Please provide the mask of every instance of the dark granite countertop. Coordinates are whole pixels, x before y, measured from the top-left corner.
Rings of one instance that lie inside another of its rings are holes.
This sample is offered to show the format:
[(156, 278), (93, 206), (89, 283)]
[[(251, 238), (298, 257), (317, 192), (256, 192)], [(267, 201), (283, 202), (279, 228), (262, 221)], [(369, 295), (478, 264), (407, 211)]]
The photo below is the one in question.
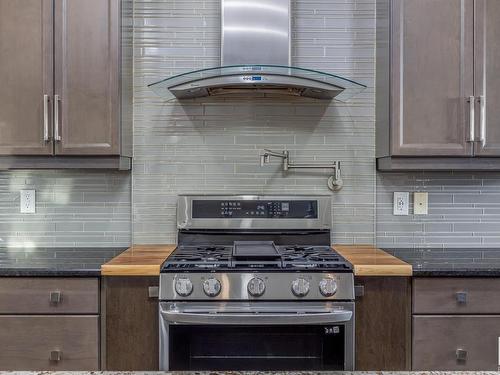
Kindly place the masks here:
[(500, 248), (384, 248), (383, 250), (412, 265), (413, 267), (413, 276), (426, 277), (500, 277)]
[(36, 248), (0, 247), (0, 277), (5, 276), (77, 276), (81, 277), (100, 276), (100, 266), (127, 249), (123, 247), (117, 248), (102, 247), (76, 247), (72, 248), (64, 247), (53, 247), (55, 248), (42, 247)]

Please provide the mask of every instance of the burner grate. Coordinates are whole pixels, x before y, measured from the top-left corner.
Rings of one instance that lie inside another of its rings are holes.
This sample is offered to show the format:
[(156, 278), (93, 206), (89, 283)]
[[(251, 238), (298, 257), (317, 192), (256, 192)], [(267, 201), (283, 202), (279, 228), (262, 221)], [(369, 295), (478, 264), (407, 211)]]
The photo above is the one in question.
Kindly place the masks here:
[(186, 246), (180, 246), (170, 255), (162, 269), (200, 270), (215, 269), (226, 269), (241, 270), (245, 269), (258, 270), (287, 269), (306, 270), (323, 270), (348, 271), (353, 268), (346, 260), (328, 246), (289, 245), (285, 246), (277, 246), (277, 250), (279, 255), (278, 259), (238, 259), (233, 256), (233, 246), (213, 245)]

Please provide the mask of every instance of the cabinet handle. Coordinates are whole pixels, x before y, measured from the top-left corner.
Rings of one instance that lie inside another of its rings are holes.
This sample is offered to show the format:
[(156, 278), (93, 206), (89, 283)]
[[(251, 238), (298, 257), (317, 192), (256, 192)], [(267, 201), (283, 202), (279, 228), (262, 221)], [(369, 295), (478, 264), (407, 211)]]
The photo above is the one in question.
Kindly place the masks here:
[(455, 297), (456, 295), (456, 301), (461, 304), (466, 304), (467, 302), (467, 292), (456, 292)]
[(157, 286), (152, 286), (148, 287), (148, 294), (149, 298), (158, 298), (159, 296), (159, 287)]
[(457, 349), (456, 352), (456, 357), (457, 361), (459, 361), (463, 362), (467, 361), (467, 354), (468, 354), (467, 350), (461, 349)]
[(59, 291), (51, 291), (50, 294), (49, 299), (51, 304), (59, 304), (61, 301), (61, 292)]
[(480, 97), (479, 95), (480, 111), (480, 138), (481, 146), (484, 147), (486, 142), (486, 100), (485, 96), (481, 95)]
[(50, 361), (58, 362), (62, 360), (62, 351), (60, 350), (52, 350), (49, 357)]
[(50, 99), (49, 95), (45, 94), (44, 96), (43, 94), (43, 127), (44, 125), (43, 134), (43, 140), (46, 142), (50, 141), (49, 130), (49, 103)]
[(354, 287), (354, 291), (355, 297), (359, 297), (364, 296), (365, 292), (364, 285), (355, 285)]
[(469, 104), (469, 133), (469, 142), (474, 142), (475, 140), (475, 98), (474, 96), (470, 96), (468, 100)]
[(61, 137), (59, 133), (59, 104), (60, 100), (61, 100), (59, 95), (54, 95), (54, 140), (58, 142), (61, 141)]

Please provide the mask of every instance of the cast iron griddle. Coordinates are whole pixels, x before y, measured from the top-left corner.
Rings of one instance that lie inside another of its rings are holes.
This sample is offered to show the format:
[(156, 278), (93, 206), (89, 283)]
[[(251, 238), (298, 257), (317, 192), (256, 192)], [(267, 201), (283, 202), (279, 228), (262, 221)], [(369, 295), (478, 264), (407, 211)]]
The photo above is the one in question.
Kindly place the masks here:
[(280, 255), (273, 241), (234, 241), (233, 254), (232, 254), (235, 259), (273, 259), (280, 258)]

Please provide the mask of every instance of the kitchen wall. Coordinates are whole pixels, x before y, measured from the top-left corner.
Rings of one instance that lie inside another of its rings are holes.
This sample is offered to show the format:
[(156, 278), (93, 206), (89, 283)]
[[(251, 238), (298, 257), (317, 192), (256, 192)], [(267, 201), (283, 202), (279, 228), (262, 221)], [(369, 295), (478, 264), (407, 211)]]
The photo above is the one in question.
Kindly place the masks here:
[[(500, 173), (460, 173), (444, 172), (422, 173), (399, 173), (377, 174), (377, 246), (382, 247), (500, 247)], [(394, 191), (427, 191), (429, 195), (429, 215), (421, 216), (412, 215), (414, 207), (410, 207), (410, 216), (392, 216), (392, 196)]]
[[(128, 246), (131, 240), (130, 172), (64, 171), (43, 171), (28, 171), (0, 172), (0, 246)], [(19, 214), (19, 193), (20, 189), (36, 189), (37, 212), (33, 214)]]
[[(375, 219), (374, 108), (374, 0), (293, 0), (293, 65), (322, 70), (352, 78), (366, 84), (370, 87), (348, 103), (327, 103), (306, 99), (292, 100), (252, 98), (206, 99), (180, 103), (173, 98), (161, 99), (146, 86), (150, 83), (182, 72), (219, 65), (219, 0), (165, 1), (135, 0), (135, 102), (133, 188), (133, 234), (135, 243), (175, 243), (175, 207), (177, 195), (188, 193), (289, 193), (328, 194), (332, 197), (334, 226), (333, 241), (339, 243), (373, 243)], [(301, 162), (318, 162), (341, 161), (345, 186), (341, 192), (331, 193), (326, 186), (328, 171), (281, 172), (279, 160), (261, 169), (258, 155), (265, 148), (290, 151), (292, 159)]]

